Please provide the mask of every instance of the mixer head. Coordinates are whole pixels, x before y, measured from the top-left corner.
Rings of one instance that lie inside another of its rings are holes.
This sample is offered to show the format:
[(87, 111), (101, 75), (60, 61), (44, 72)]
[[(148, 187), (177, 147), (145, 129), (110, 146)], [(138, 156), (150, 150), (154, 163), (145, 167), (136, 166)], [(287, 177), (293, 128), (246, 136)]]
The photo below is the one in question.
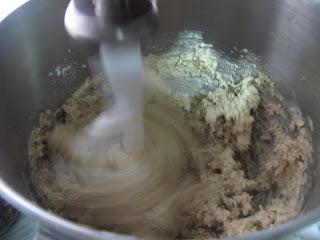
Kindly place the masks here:
[(68, 32), (72, 37), (78, 40), (87, 40), (100, 42), (105, 40), (112, 41), (123, 41), (132, 39), (136, 39), (154, 32), (158, 29), (158, 12), (156, 0), (72, 0), (69, 5), (65, 15), (65, 25)]

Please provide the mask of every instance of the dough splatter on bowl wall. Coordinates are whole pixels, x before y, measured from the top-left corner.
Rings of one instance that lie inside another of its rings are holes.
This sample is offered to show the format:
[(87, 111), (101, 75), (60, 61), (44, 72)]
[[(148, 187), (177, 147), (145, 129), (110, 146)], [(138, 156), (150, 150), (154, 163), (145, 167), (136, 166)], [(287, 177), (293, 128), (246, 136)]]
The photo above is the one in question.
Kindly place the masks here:
[[(99, 76), (87, 79), (83, 86), (78, 90), (58, 109), (48, 110), (40, 114), (39, 122), (32, 131), (29, 142), (30, 168), (34, 193), (42, 206), (64, 217), (89, 226), (147, 238), (219, 238), (242, 235), (284, 223), (298, 216), (303, 206), (303, 197), (308, 186), (306, 171), (311, 163), (312, 145), (309, 128), (298, 107), (293, 103), (286, 101), (277, 90), (274, 83), (259, 69), (256, 59), (245, 50), (240, 51), (240, 58), (236, 61), (215, 50), (212, 45), (204, 42), (200, 32), (183, 32), (172, 46), (165, 53), (144, 56), (144, 63), (146, 71), (144, 105), (146, 135), (154, 145), (149, 145), (151, 150), (157, 149), (157, 154), (144, 155), (142, 162), (152, 168), (152, 174), (144, 174), (144, 164), (132, 176), (139, 176), (140, 182), (132, 183), (137, 190), (121, 199), (112, 198), (106, 191), (112, 189), (117, 193), (122, 189), (113, 189), (113, 182), (104, 177), (104, 166), (99, 165), (99, 174), (93, 165), (88, 168), (70, 161), (52, 150), (52, 135), (56, 129), (63, 128), (81, 129), (101, 112), (103, 107)], [(119, 166), (117, 160), (112, 163), (115, 171), (121, 171), (126, 168), (126, 164)], [(128, 180), (123, 174), (123, 182)], [(172, 164), (176, 159), (179, 164)]]

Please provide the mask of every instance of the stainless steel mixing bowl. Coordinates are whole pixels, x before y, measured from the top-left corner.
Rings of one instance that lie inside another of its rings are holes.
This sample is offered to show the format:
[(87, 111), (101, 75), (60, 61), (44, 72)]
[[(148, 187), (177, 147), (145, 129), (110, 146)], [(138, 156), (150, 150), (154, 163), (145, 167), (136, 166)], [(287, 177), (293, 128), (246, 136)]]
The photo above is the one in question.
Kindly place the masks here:
[[(0, 24), (0, 172), (0, 191), (2, 196), (19, 209), (39, 220), (39, 238), (46, 236), (51, 239), (127, 239), (131, 237), (90, 229), (62, 219), (39, 207), (35, 202), (29, 190), (26, 171), (27, 151), (27, 139), (39, 111), (57, 106), (82, 83), (89, 72), (81, 65), (87, 61), (69, 42), (64, 28), (63, 17), (68, 1), (62, 0), (33, 0), (12, 14)], [(298, 102), (305, 115), (310, 116), (314, 124), (313, 138), (315, 149), (314, 158), (319, 160), (320, 113), (317, 109), (320, 101), (320, 0), (158, 0), (161, 14), (161, 27), (160, 36), (170, 32), (177, 32), (185, 30), (203, 30), (206, 41), (215, 43), (220, 49), (228, 51), (234, 47), (244, 48), (261, 56), (261, 60), (272, 79), (276, 80), (282, 92), (285, 96)], [(317, 160), (310, 174), (313, 184), (306, 198), (305, 207), (301, 216), (286, 224), (241, 238), (233, 239), (273, 239), (278, 236), (288, 234), (320, 219), (320, 180), (319, 165)]]

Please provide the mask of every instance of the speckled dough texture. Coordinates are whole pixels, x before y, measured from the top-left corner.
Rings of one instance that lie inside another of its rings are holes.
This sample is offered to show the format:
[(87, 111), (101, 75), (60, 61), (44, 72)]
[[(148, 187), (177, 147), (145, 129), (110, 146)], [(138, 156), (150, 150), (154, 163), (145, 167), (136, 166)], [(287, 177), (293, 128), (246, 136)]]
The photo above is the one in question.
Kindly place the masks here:
[[(40, 114), (39, 123), (32, 131), (29, 142), (30, 169), (32, 178), (32, 186), (40, 204), (54, 212), (72, 220), (91, 226), (139, 236), (146, 238), (219, 238), (242, 235), (267, 228), (289, 221), (298, 215), (302, 207), (304, 190), (307, 185), (306, 169), (310, 163), (312, 151), (311, 137), (306, 123), (299, 109), (295, 104), (289, 103), (278, 93), (273, 82), (263, 73), (243, 67), (242, 62), (232, 63), (215, 54), (211, 45), (203, 43), (201, 34), (185, 33), (171, 50), (159, 56), (151, 55), (145, 58), (146, 76), (145, 101), (145, 111), (148, 112), (148, 106), (152, 108), (160, 103), (174, 108), (182, 119), (180, 125), (186, 128), (185, 134), (192, 134), (194, 141), (183, 146), (190, 152), (185, 156), (184, 168), (180, 172), (168, 171), (172, 174), (179, 174), (175, 181), (180, 183), (172, 189), (170, 195), (160, 197), (154, 204), (131, 222), (117, 222), (116, 211), (114, 215), (115, 222), (110, 221), (111, 217), (110, 210), (105, 212), (97, 211), (94, 203), (80, 200), (84, 195), (81, 178), (55, 158), (51, 157), (49, 142), (53, 131), (60, 126), (83, 126), (96, 117), (102, 110), (102, 95), (99, 87), (99, 78), (91, 78), (57, 110), (48, 110)], [(224, 71), (221, 65), (239, 72), (240, 78), (229, 81), (232, 75)], [(151, 201), (146, 191), (146, 197), (135, 203), (139, 206)], [(173, 114), (167, 114), (172, 119), (164, 122), (178, 121)], [(77, 209), (72, 203), (78, 203)], [(178, 128), (174, 123), (172, 128)]]

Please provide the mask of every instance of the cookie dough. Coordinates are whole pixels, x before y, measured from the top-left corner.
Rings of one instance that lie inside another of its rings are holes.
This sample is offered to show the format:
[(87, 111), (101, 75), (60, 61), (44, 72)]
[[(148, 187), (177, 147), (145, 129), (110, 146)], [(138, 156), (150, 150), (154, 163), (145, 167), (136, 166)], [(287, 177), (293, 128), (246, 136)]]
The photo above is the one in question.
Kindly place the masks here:
[[(267, 228), (289, 221), (298, 215), (302, 207), (304, 190), (307, 185), (306, 170), (310, 163), (312, 150), (311, 137), (306, 123), (298, 107), (285, 101), (277, 91), (273, 82), (265, 75), (256, 71), (241, 70), (242, 63), (222, 63), (223, 59), (214, 53), (211, 45), (203, 43), (201, 36), (189, 34), (179, 39), (188, 43), (186, 48), (181, 48), (181, 42), (169, 52), (158, 56), (152, 55), (145, 58), (145, 65), (148, 70), (145, 93), (145, 106), (146, 128), (150, 135), (150, 141), (163, 159), (149, 155), (150, 161), (155, 159), (159, 165), (149, 164), (147, 174), (152, 169), (152, 174), (140, 177), (145, 182), (151, 180), (146, 184), (130, 185), (133, 179), (129, 179), (129, 186), (135, 186), (122, 198), (113, 198), (109, 193), (113, 191), (117, 193), (117, 188), (112, 188), (112, 182), (95, 182), (96, 170), (90, 176), (86, 169), (76, 167), (61, 156), (52, 154), (49, 142), (54, 130), (62, 126), (70, 126), (80, 129), (97, 116), (103, 109), (98, 77), (88, 79), (82, 87), (57, 110), (43, 112), (40, 116), (38, 124), (31, 133), (29, 144), (30, 168), (34, 192), (41, 205), (64, 217), (94, 227), (149, 238), (219, 238), (241, 235)], [(239, 79), (234, 81), (225, 80), (233, 75), (222, 71), (221, 64), (241, 73)], [(158, 123), (159, 128), (154, 133), (150, 125)], [(152, 138), (162, 132), (167, 136), (158, 138)]]

